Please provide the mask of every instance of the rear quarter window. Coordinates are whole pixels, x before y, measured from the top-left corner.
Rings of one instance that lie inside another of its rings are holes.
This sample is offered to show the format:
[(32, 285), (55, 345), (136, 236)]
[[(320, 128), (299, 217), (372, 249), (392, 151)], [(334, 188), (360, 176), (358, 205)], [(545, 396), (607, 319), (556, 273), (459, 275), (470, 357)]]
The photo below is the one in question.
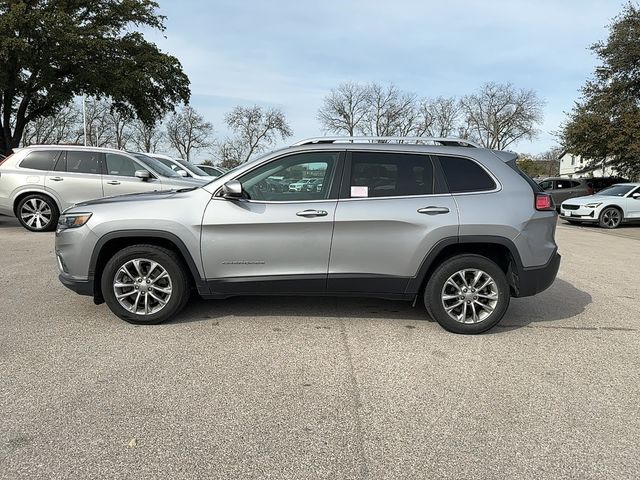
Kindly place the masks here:
[(439, 158), (450, 192), (455, 193), (478, 192), (494, 190), (497, 186), (495, 182), (487, 172), (476, 162), (466, 158), (458, 157), (440, 156)]
[(30, 169), (45, 171), (49, 171), (53, 169), (54, 162), (60, 152), (58, 151), (38, 150), (29, 153), (20, 163), (20, 167)]

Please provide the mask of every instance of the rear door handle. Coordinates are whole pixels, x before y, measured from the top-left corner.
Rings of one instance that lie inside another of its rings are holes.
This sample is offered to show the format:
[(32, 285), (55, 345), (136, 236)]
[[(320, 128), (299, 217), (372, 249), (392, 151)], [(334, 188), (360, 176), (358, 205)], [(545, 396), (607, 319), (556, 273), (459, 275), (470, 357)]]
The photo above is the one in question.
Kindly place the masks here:
[(120, 185), (120, 182), (118, 181), (108, 181), (107, 184), (112, 185)]
[(50, 180), (58, 182), (59, 181), (63, 181), (63, 178), (58, 176), (59, 177), (54, 177), (50, 178)]
[(445, 207), (427, 206), (429, 207), (424, 207), (417, 210), (418, 213), (423, 214), (432, 215), (445, 214), (450, 212), (449, 208)]
[(296, 213), (297, 216), (305, 217), (307, 218), (316, 217), (327, 216), (329, 212), (322, 210), (307, 209)]

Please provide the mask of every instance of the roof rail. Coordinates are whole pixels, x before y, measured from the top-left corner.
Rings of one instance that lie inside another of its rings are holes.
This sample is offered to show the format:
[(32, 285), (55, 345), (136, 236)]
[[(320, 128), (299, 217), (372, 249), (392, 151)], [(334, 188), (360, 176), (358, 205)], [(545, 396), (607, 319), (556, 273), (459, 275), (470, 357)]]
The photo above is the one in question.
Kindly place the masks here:
[(302, 140), (293, 144), (293, 146), (298, 146), (314, 144), (352, 143), (394, 143), (439, 144), (445, 146), (458, 146), (478, 148), (482, 148), (480, 145), (468, 140), (457, 138), (418, 137), (375, 136), (328, 136), (326, 137), (315, 137)]

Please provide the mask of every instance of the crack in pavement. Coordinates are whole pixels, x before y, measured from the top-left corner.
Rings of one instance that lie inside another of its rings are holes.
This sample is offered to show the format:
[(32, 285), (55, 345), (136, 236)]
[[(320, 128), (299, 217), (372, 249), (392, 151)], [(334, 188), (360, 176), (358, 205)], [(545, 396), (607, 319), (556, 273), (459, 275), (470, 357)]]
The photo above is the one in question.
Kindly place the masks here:
[(530, 325), (508, 324), (499, 324), (493, 328), (521, 328), (544, 329), (554, 329), (575, 330), (596, 331), (600, 330), (611, 331), (636, 332), (639, 330), (635, 328), (619, 327), (592, 327), (570, 326), (537, 325)]
[(361, 467), (360, 471), (362, 480), (368, 478), (368, 466), (364, 452), (364, 438), (360, 412), (362, 408), (362, 402), (360, 392), (353, 365), (352, 357), (347, 338), (346, 327), (344, 320), (340, 320), (340, 333), (347, 363), (348, 374), (351, 386), (351, 394), (352, 400), (356, 413), (356, 437), (358, 456), (360, 461)]

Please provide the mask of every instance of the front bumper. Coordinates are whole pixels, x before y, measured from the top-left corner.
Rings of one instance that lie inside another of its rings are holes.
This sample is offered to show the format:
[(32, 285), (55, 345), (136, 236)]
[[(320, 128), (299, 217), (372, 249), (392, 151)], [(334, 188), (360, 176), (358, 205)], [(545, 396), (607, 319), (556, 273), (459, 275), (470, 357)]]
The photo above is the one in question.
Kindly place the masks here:
[(61, 272), (58, 277), (61, 283), (68, 288), (73, 291), (80, 295), (93, 296), (94, 294), (94, 283), (93, 279), (87, 280), (81, 280), (75, 279)]
[(561, 256), (555, 251), (548, 263), (544, 266), (531, 268), (524, 268), (518, 272), (513, 273), (514, 277), (512, 283), (514, 285), (515, 297), (523, 297), (535, 295), (547, 289), (554, 281), (560, 266)]
[(569, 209), (562, 205), (561, 204), (560, 213), (560, 217), (565, 220), (586, 221), (598, 221), (597, 208), (588, 208), (584, 206), (580, 206), (576, 209)]

